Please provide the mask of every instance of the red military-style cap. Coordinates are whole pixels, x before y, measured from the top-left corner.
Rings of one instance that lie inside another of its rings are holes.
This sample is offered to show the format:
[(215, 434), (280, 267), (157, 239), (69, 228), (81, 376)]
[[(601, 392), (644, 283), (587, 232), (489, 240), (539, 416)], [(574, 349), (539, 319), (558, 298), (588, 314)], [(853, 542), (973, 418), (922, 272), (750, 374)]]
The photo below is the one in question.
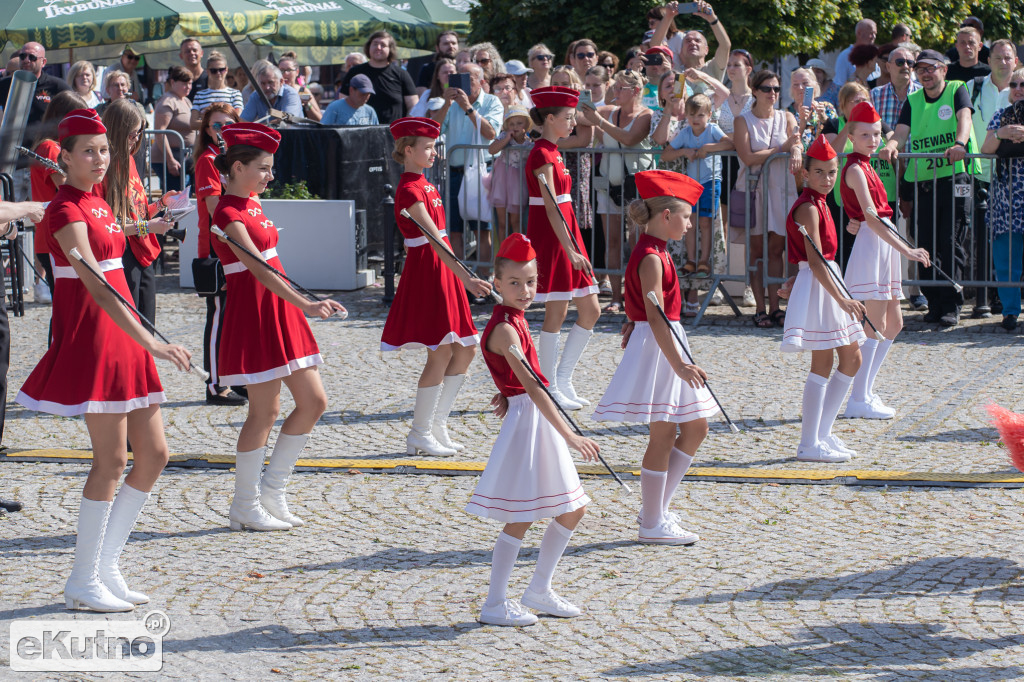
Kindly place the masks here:
[(670, 65), (674, 58), (674, 53), (669, 47), (662, 45), (649, 48), (643, 55), (648, 56), (660, 54), (667, 59)]
[(405, 117), (393, 121), (390, 125), (390, 130), (395, 140), (408, 136), (425, 137), (436, 139), (439, 137), (441, 130), (441, 124), (429, 118), (421, 117)]
[(496, 257), (519, 262), (528, 262), (537, 258), (537, 254), (530, 240), (522, 234), (518, 233), (511, 233), (501, 244)]
[(881, 120), (880, 116), (870, 102), (859, 102), (852, 110), (849, 122), (857, 122), (874, 123)]
[(823, 161), (827, 161), (837, 157), (837, 153), (823, 134), (822, 134), (811, 144), (806, 153), (808, 157)]
[(530, 93), (530, 97), (536, 108), (562, 107), (576, 108), (579, 100), (579, 93), (570, 88), (558, 86), (549, 86), (533, 89)]
[(105, 134), (107, 131), (95, 109), (77, 109), (68, 113), (60, 122), (58, 128), (59, 142), (69, 137), (80, 135), (94, 135)]
[(221, 130), (221, 134), (227, 147), (238, 145), (252, 146), (271, 154), (277, 151), (281, 138), (280, 133), (273, 129), (262, 124), (246, 122), (240, 122), (224, 126)]
[(669, 196), (677, 198), (695, 207), (703, 191), (702, 185), (690, 177), (679, 173), (665, 170), (652, 170), (636, 173), (634, 177), (639, 194), (642, 199), (648, 199), (660, 196)]

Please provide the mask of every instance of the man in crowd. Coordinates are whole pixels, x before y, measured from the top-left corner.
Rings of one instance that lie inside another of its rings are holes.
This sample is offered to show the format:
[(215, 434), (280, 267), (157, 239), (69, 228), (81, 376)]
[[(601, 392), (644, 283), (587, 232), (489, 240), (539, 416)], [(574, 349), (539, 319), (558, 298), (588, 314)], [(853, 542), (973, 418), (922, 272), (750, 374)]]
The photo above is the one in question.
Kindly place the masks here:
[(417, 94), (421, 96), (430, 87), (437, 60), (442, 58), (455, 59), (459, 49), (459, 37), (454, 31), (444, 31), (438, 37), (434, 54), (409, 60), (406, 69), (415, 79)]
[(698, 2), (698, 9), (693, 15), (706, 21), (717, 41), (716, 53), (710, 62), (706, 61), (709, 50), (708, 42), (701, 31), (695, 30), (680, 32), (680, 43), (674, 47), (667, 40), (669, 28), (679, 14), (678, 2), (672, 1), (665, 6), (665, 15), (656, 28), (650, 42), (651, 46), (667, 45), (674, 53), (674, 65), (680, 71), (684, 71), (688, 68), (695, 68), (719, 80), (723, 80), (731, 48), (731, 40), (710, 4), (702, 1)]
[[(444, 103), (441, 109), (430, 113), (432, 118), (443, 121), (442, 131), (446, 136), (446, 143), (449, 148), (460, 145), (485, 143), (494, 139), (501, 128), (505, 109), (499, 98), (484, 91), (484, 72), (478, 64), (468, 63), (459, 67), (459, 73), (471, 74), (471, 91), (467, 93), (460, 89), (449, 87), (444, 94)], [(463, 182), (466, 150), (455, 150), (450, 153), (449, 194), (445, 201), (447, 216), (447, 228), (454, 253), (460, 258), (464, 257), (464, 223), (458, 206), (458, 196)], [(477, 260), (487, 262), (491, 259), (490, 226), (488, 222), (481, 222), (469, 225), (471, 230), (479, 226)], [(485, 161), (490, 161), (491, 156), (485, 149), (482, 154)], [(477, 193), (483, 196), (483, 187)]]
[[(960, 28), (969, 27), (975, 28), (978, 32), (979, 40), (984, 41), (984, 26), (981, 20), (973, 16), (969, 16), (961, 23)], [(987, 64), (989, 56), (989, 48), (982, 43), (978, 54), (978, 58), (980, 62)], [(946, 52), (946, 56), (952, 63), (960, 58), (955, 43)]]
[[(253, 67), (253, 75), (272, 108), (294, 116), (301, 117), (302, 113), (301, 101), (296, 90), (283, 82), (283, 77), (281, 71), (267, 60), (258, 60)], [(253, 92), (246, 103), (240, 116), (243, 121), (259, 121), (269, 115), (269, 111), (264, 101), (257, 92)]]
[(885, 66), (890, 78), (890, 83), (872, 89), (871, 94), (873, 105), (884, 123), (891, 128), (895, 129), (904, 104), (910, 94), (920, 89), (921, 85), (913, 79), (913, 71), (915, 64), (916, 52), (904, 44), (891, 51)]
[(138, 102), (142, 102), (143, 96), (143, 86), (137, 69), (140, 59), (140, 54), (136, 52), (131, 46), (126, 45), (120, 57), (118, 64), (109, 67), (107, 71), (121, 71), (128, 75), (130, 87), (130, 98)]
[[(910, 139), (908, 152), (943, 154), (941, 159), (914, 159), (909, 161), (904, 179), (910, 186), (909, 197), (915, 202), (908, 217), (916, 220), (916, 243), (931, 254), (932, 262), (956, 280), (962, 278), (967, 262), (966, 243), (971, 199), (970, 175), (980, 170), (976, 161), (964, 161), (967, 151), (978, 149), (972, 126), (972, 105), (966, 87), (961, 84), (953, 87), (946, 84), (947, 59), (935, 50), (923, 50), (916, 59), (915, 72), (923, 88), (909, 95), (902, 109), (893, 137), (880, 152), (880, 158), (895, 163), (899, 152)], [(941, 280), (932, 267), (919, 267), (920, 279), (937, 281), (935, 285), (921, 287), (930, 308), (924, 321), (950, 326), (958, 325), (964, 296)]]
[(346, 126), (355, 126), (378, 125), (379, 121), (376, 111), (368, 104), (370, 97), (375, 93), (370, 79), (365, 74), (359, 74), (350, 79), (348, 95), (330, 104), (325, 111), (321, 123), (325, 125)]
[[(863, 19), (856, 24), (855, 31), (855, 43), (846, 48), (837, 55), (833, 81), (841, 87), (841, 86), (853, 79), (855, 68), (849, 59), (850, 52), (858, 45), (873, 45), (877, 35), (877, 25), (872, 19)], [(867, 80), (873, 80), (881, 76), (881, 71), (876, 67), (875, 71), (868, 76)]]
[(892, 30), (892, 37), (891, 42), (899, 44), (902, 43), (908, 43), (912, 42), (912, 33), (910, 27), (905, 23), (897, 23)]
[(349, 83), (354, 76), (363, 74), (368, 77), (375, 93), (370, 96), (369, 103), (376, 112), (381, 124), (389, 124), (393, 121), (404, 116), (415, 106), (419, 99), (412, 79), (408, 72), (401, 68), (395, 40), (389, 32), (381, 30), (372, 34), (364, 47), (370, 61), (354, 66), (348, 71), (342, 84), (342, 93), (347, 95)]
[(959, 59), (950, 64), (947, 73), (947, 80), (954, 80), (966, 82), (978, 78), (987, 76), (990, 72), (988, 64), (980, 61), (981, 35), (977, 29), (970, 26), (959, 28), (956, 37), (955, 48)]
[(183, 65), (192, 73), (192, 85), (188, 98), (194, 102), (195, 94), (208, 87), (208, 76), (202, 65), (204, 50), (196, 38), (187, 38), (180, 44), (179, 56)]

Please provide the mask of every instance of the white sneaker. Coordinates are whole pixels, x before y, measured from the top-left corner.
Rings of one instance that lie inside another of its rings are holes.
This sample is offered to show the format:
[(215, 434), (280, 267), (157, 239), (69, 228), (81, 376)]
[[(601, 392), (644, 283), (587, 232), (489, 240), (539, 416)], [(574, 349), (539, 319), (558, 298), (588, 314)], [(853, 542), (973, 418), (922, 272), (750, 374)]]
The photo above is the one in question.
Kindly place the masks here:
[[(671, 511), (663, 511), (662, 518), (672, 524), (678, 524), (682, 521), (680, 515)], [(636, 517), (636, 521), (639, 526), (643, 526), (643, 513), (641, 508)]]
[(527, 588), (521, 600), (522, 605), (549, 615), (564, 618), (571, 618), (581, 615), (581, 610), (575, 605), (556, 594), (553, 590), (549, 590), (545, 593), (538, 593)]
[(720, 306), (725, 304), (725, 300), (722, 294), (720, 289), (716, 288), (713, 294), (709, 305), (714, 306)]
[(884, 404), (882, 400), (879, 396), (875, 394), (871, 394), (869, 398), (869, 402), (876, 408), (883, 411), (891, 411), (895, 416), (895, 410)]
[(844, 462), (851, 460), (851, 455), (835, 451), (830, 448), (826, 442), (818, 441), (814, 446), (802, 446), (798, 447), (797, 460), (801, 461), (833, 463)]
[(535, 624), (538, 620), (537, 616), (526, 611), (520, 603), (512, 599), (505, 599), (502, 603), (492, 607), (484, 606), (481, 611), (478, 621), (485, 624), (504, 626), (527, 626)]
[(821, 440), (834, 452), (841, 454), (849, 455), (850, 458), (854, 457), (858, 454), (846, 445), (841, 439), (833, 434), (829, 434)]
[(885, 419), (892, 419), (895, 415), (895, 411), (879, 403), (873, 403), (869, 401), (857, 401), (851, 398), (849, 398), (846, 409), (844, 413), (844, 418)]
[(45, 282), (40, 280), (35, 283), (33, 288), (35, 303), (52, 303), (52, 297), (49, 288)]
[(645, 544), (688, 545), (698, 542), (699, 538), (697, 534), (684, 530), (674, 523), (664, 521), (654, 528), (639, 527), (638, 542)]
[(565, 410), (573, 411), (583, 409), (581, 404), (570, 399), (561, 392), (554, 384), (548, 386), (548, 390), (555, 402)]

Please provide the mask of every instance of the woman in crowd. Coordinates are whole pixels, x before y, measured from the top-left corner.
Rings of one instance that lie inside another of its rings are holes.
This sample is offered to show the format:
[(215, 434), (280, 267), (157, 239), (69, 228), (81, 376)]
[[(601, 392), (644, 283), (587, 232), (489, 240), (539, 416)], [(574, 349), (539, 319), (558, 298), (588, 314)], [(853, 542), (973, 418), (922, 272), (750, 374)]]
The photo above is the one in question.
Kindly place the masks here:
[[(987, 222), (992, 232), (992, 256), (997, 282), (1020, 282), (1024, 262), (1024, 157), (998, 159), (993, 166), (987, 217)], [(1024, 68), (1013, 71), (1009, 84), (1009, 106), (996, 112), (987, 128), (988, 132), (981, 148), (982, 153), (994, 154), (1003, 141), (1020, 144), (1024, 141), (1024, 125), (1004, 123), (1011, 118), (1019, 120), (1024, 107)], [(996, 289), (1003, 306), (1003, 328), (1012, 331), (1016, 329), (1021, 307), (1021, 293), (1018, 287)]]
[(834, 107), (838, 107), (838, 93), (840, 86), (832, 81), (832, 71), (824, 61), (820, 59), (814, 58), (807, 61), (804, 67), (811, 69), (814, 74), (819, 86), (819, 94), (818, 101), (831, 103)]
[[(753, 68), (751, 55), (744, 49), (735, 49), (730, 52), (727, 64), (727, 74), (730, 85), (728, 96), (719, 110), (718, 125), (727, 136), (733, 137), (735, 129), (735, 119), (749, 112), (754, 100), (749, 81)], [(740, 165), (736, 157), (726, 157), (723, 175), (723, 185), (721, 214), (726, 221), (730, 217), (729, 198), (733, 189), (743, 189), (736, 186)], [(755, 302), (752, 290), (748, 285), (743, 291), (742, 306), (753, 307)], [(734, 231), (734, 237), (743, 237), (739, 231)]]
[[(154, 112), (154, 128), (158, 130), (167, 129), (177, 132), (183, 137), (186, 148), (191, 148), (195, 139), (195, 132), (191, 127), (192, 113), (192, 102), (188, 98), (192, 84), (192, 74), (183, 66), (174, 65), (169, 69), (165, 95), (157, 102)], [(152, 153), (152, 166), (155, 174), (163, 179), (165, 191), (174, 190), (181, 191), (185, 185), (186, 168), (182, 168), (179, 156), (182, 144), (175, 135), (160, 135), (155, 138)]]
[(588, 69), (598, 64), (598, 50), (596, 45), (592, 40), (584, 38), (575, 42), (574, 46), (569, 57), (569, 63), (573, 68), (582, 83)]
[[(751, 282), (756, 309), (753, 321), (759, 329), (785, 325), (785, 313), (779, 308), (778, 284), (769, 284), (767, 288), (769, 312), (765, 308), (764, 261), (767, 257), (767, 274), (772, 277), (781, 277), (784, 273), (784, 254), (786, 243), (785, 217), (796, 195), (792, 172), (802, 164), (803, 157), (797, 121), (792, 114), (775, 109), (781, 89), (779, 76), (770, 70), (762, 70), (752, 76), (750, 82), (754, 100), (750, 111), (735, 119), (733, 139), (741, 164), (736, 187), (750, 193), (751, 216), (756, 222), (750, 231), (748, 262), (752, 269)], [(778, 159), (765, 168), (764, 164), (773, 154), (790, 152), (788, 165)]]
[(877, 67), (877, 59), (879, 52), (878, 46), (867, 44), (869, 45), (856, 45), (851, 49), (848, 57), (850, 62), (855, 68), (852, 80), (862, 84), (869, 88), (873, 87), (869, 79), (875, 71)]
[(473, 62), (479, 65), (484, 72), (484, 80), (489, 81), (496, 73), (507, 73), (505, 64), (498, 51), (495, 45), (489, 42), (483, 42), (470, 47), (469, 50)]
[(97, 113), (102, 116), (106, 108), (111, 102), (128, 97), (131, 89), (130, 77), (124, 71), (117, 71), (109, 70), (104, 75), (103, 84), (104, 82), (103, 90), (105, 101), (99, 104), (96, 108)]
[[(651, 110), (643, 106), (640, 99), (645, 79), (636, 71), (619, 71), (614, 77), (608, 92), (607, 104), (599, 110), (583, 109), (583, 117), (601, 133), (597, 144), (604, 147), (650, 149)], [(634, 154), (624, 155), (604, 153), (601, 162), (601, 175), (609, 180), (609, 190), (598, 190), (598, 212), (602, 217), (606, 248), (606, 266), (612, 270), (623, 268), (622, 248), (625, 225), (622, 207), (634, 198), (628, 176), (653, 167), (653, 154)], [(622, 276), (614, 275), (610, 277), (612, 301), (604, 308), (604, 312), (615, 314), (622, 312)]]
[(490, 93), (498, 97), (501, 101), (507, 114), (510, 107), (520, 103), (519, 97), (514, 78), (510, 75), (506, 73), (497, 73), (489, 80), (490, 89)]
[(539, 43), (530, 48), (528, 52), (528, 66), (534, 70), (527, 78), (527, 89), (530, 90), (540, 87), (545, 87), (550, 85), (551, 70), (553, 66), (553, 53), (544, 43)]
[(440, 109), (443, 105), (442, 97), (448, 85), (449, 76), (457, 73), (455, 60), (443, 57), (436, 60), (430, 88), (421, 95), (419, 100), (410, 112), (410, 117), (427, 117), (429, 110)]
[(605, 68), (609, 75), (616, 73), (619, 69), (619, 57), (613, 53), (608, 51), (600, 51), (598, 54), (598, 66)]
[[(820, 87), (812, 70), (805, 68), (798, 68), (791, 73), (790, 95), (793, 101), (788, 110), (797, 119), (801, 133), (802, 146), (805, 152), (821, 133), (826, 122), (836, 117), (836, 108), (830, 104), (820, 100)], [(814, 94), (810, 107), (803, 106), (806, 96), (805, 92), (809, 87)]]
[(313, 121), (318, 121), (322, 119), (323, 113), (316, 99), (305, 83), (305, 79), (300, 80), (299, 67), (294, 52), (287, 52), (278, 63), (284, 82), (298, 92), (303, 110), (303, 115)]
[(584, 81), (584, 88), (590, 92), (592, 104), (596, 107), (604, 106), (607, 95), (607, 91), (610, 84), (612, 72), (599, 65), (588, 69)]
[(90, 61), (81, 60), (73, 64), (70, 68), (67, 75), (67, 81), (76, 94), (80, 96), (85, 103), (86, 108), (95, 108), (101, 101), (100, 94), (97, 90), (96, 73), (93, 65)]
[[(136, 165), (135, 156), (141, 145), (142, 133), (146, 126), (140, 107), (131, 99), (123, 98), (109, 104), (103, 115), (103, 123), (107, 130), (110, 152), (109, 169), (97, 187), (97, 194), (106, 199), (113, 212), (113, 216), (121, 225), (151, 219), (165, 206), (168, 199), (179, 193), (175, 191), (168, 192), (150, 205)], [(154, 220), (143, 230), (125, 228), (129, 248), (124, 250), (123, 260), (125, 277), (136, 308), (152, 322), (156, 319), (155, 291), (156, 287), (154, 264), (162, 250), (157, 234), (162, 234), (173, 224)]]
[(228, 85), (227, 80), (228, 71), (227, 62), (223, 54), (216, 50), (211, 51), (207, 60), (206, 71), (208, 75), (208, 87), (197, 92), (192, 103), (191, 118), (191, 127), (195, 130), (200, 130), (201, 120), (206, 110), (214, 103), (220, 102), (228, 104), (240, 114), (244, 105), (241, 92)]

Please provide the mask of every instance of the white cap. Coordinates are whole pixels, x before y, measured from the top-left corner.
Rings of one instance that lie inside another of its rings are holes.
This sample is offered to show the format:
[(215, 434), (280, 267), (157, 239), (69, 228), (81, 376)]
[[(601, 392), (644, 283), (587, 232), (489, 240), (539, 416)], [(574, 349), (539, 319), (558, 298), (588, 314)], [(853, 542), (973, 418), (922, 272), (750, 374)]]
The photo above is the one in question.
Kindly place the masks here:
[(525, 66), (525, 64), (520, 60), (513, 59), (505, 62), (506, 72), (511, 75), (516, 76), (532, 73), (534, 70)]
[(814, 69), (819, 69), (823, 70), (828, 78), (831, 78), (833, 75), (832, 71), (824, 61), (820, 59), (814, 58), (808, 60), (805, 65), (805, 68)]

